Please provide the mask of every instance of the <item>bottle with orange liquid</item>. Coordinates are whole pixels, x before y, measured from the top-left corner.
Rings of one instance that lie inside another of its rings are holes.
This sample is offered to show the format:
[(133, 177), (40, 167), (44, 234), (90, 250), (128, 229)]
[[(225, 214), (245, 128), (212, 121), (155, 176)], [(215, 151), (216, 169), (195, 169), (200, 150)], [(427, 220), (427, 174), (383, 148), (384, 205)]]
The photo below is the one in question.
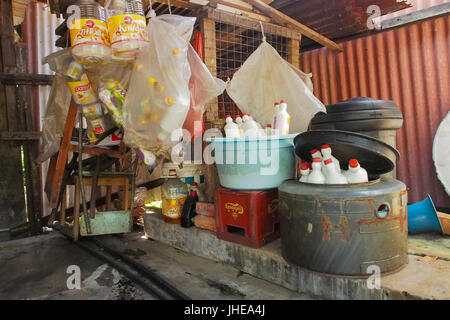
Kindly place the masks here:
[(175, 169), (171, 169), (169, 172), (169, 177), (167, 181), (162, 185), (162, 209), (164, 217), (164, 222), (172, 224), (181, 224), (181, 217), (185, 200), (186, 200), (189, 193), (187, 185), (178, 178)]

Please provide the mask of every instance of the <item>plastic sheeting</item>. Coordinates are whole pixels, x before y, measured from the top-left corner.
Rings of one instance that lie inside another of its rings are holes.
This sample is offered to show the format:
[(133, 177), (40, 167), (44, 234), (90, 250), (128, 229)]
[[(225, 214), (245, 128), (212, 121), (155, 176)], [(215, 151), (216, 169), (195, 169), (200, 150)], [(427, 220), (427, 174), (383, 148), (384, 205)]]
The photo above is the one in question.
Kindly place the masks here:
[(249, 57), (235, 74), (227, 87), (227, 92), (242, 112), (250, 113), (257, 122), (262, 123), (272, 123), (274, 110), (273, 105), (276, 101), (286, 100), (288, 105), (287, 110), (291, 117), (290, 132), (303, 132), (307, 130), (310, 121), (317, 112), (326, 112), (325, 106), (316, 98), (297, 72), (298, 70), (294, 70), (290, 64), (284, 60), (272, 46), (264, 40), (259, 47)]

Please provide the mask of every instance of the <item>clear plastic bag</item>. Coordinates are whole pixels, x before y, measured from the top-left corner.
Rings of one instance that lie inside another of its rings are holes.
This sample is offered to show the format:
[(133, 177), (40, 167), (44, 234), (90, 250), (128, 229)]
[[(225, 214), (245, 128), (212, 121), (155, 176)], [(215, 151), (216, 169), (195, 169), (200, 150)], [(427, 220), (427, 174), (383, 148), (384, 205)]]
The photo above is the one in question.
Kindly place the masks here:
[(187, 55), (191, 71), (191, 77), (189, 83), (189, 87), (191, 95), (190, 108), (188, 114), (184, 123), (183, 128), (189, 131), (193, 139), (202, 135), (203, 131), (203, 126), (195, 126), (195, 121), (202, 122), (205, 105), (213, 99), (223, 93), (227, 84), (224, 81), (213, 76), (194, 49), (190, 44), (188, 50), (188, 55)]
[(189, 44), (196, 18), (173, 15), (163, 15), (151, 19), (148, 26), (150, 46), (138, 52), (135, 64), (135, 68), (132, 74), (128, 91), (123, 108), (123, 125), (125, 129), (124, 141), (127, 145), (141, 148), (153, 152), (163, 149), (167, 150), (177, 142), (170, 139), (173, 131), (182, 127), (189, 109), (190, 101), (189, 81), (192, 75), (187, 57)]
[(44, 64), (49, 63), (50, 69), (56, 73), (49, 96), (44, 114), (41, 142), (41, 147), (42, 151), (37, 158), (35, 162), (42, 163), (59, 151), (60, 143), (63, 134), (65, 123), (64, 119), (66, 119), (72, 96), (66, 82), (66, 78), (65, 73), (68, 67), (73, 60), (70, 49), (64, 49), (43, 58), (42, 63)]
[(66, 78), (58, 73), (54, 79), (47, 104), (43, 124), (41, 142), (41, 147), (42, 151), (39, 155), (36, 160), (37, 163), (42, 163), (51, 157), (51, 156), (59, 151), (61, 139), (62, 139), (65, 123), (64, 119), (66, 119), (72, 96), (66, 82)]
[(288, 107), (287, 109), (291, 119), (290, 126), (290, 132), (296, 133), (306, 131), (311, 120), (316, 113), (321, 111), (326, 112), (325, 107), (322, 102), (317, 99), (298, 74), (278, 53), (272, 46), (264, 40), (259, 47), (250, 56), (235, 74), (227, 86), (227, 92), (243, 113), (250, 113), (256, 121), (262, 124), (272, 123), (273, 115), (274, 111), (273, 106), (275, 102), (286, 99)]
[(104, 110), (105, 113), (110, 113), (115, 122), (118, 127), (122, 126), (123, 118), (123, 105), (125, 101), (128, 87), (130, 82), (131, 75), (133, 68), (133, 64), (128, 62), (113, 62), (106, 64), (87, 68), (86, 71), (94, 89), (105, 107)]

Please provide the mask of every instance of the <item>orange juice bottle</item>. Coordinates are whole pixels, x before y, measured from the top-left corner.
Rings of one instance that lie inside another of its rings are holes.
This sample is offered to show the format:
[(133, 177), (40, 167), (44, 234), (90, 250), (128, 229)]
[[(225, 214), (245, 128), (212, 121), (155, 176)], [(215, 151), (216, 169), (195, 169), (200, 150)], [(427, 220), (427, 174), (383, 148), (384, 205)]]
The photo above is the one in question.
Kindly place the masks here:
[(187, 185), (178, 178), (175, 169), (171, 169), (169, 172), (169, 177), (166, 182), (162, 186), (162, 209), (164, 217), (164, 222), (172, 224), (181, 224), (181, 215), (183, 210), (183, 206), (189, 192)]

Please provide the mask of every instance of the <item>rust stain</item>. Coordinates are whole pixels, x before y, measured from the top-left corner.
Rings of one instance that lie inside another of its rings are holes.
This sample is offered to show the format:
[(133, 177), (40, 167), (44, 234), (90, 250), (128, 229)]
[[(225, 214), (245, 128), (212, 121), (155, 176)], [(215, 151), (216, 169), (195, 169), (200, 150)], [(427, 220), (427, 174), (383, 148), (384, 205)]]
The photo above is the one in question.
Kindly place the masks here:
[(330, 221), (330, 217), (328, 216), (322, 216), (323, 239), (325, 241), (330, 241), (331, 239), (331, 233), (333, 232), (342, 233), (341, 241), (346, 242), (350, 241), (350, 234), (347, 217), (343, 216), (339, 216), (339, 224), (337, 225), (331, 223)]
[(379, 224), (383, 224), (392, 221), (399, 220), (400, 224), (402, 224), (402, 220), (400, 216), (392, 216), (388, 218), (382, 218), (378, 217), (370, 219), (362, 219), (357, 222), (359, 224), (365, 224), (369, 226), (373, 224), (377, 225)]

